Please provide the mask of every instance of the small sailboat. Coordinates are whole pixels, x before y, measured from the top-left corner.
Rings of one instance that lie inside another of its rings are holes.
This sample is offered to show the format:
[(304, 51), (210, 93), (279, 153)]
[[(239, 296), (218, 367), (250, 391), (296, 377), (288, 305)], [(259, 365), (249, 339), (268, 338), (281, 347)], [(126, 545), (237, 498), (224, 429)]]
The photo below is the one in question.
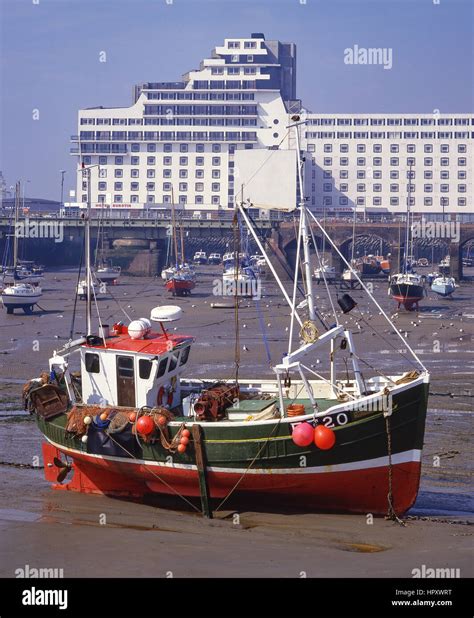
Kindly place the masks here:
[(313, 276), (315, 280), (319, 283), (325, 280), (330, 281), (334, 281), (336, 278), (336, 271), (335, 267), (329, 265), (326, 260), (321, 260), (321, 265), (314, 269)]
[[(19, 308), (23, 310), (26, 315), (32, 313), (34, 307), (42, 297), (42, 290), (39, 285), (39, 281), (42, 275), (38, 274), (34, 276), (36, 285), (30, 282), (30, 271), (26, 272), (21, 266), (19, 269), (18, 248), (18, 237), (16, 233), (13, 234), (13, 264), (11, 269), (6, 269), (3, 278), (3, 288), (0, 295), (3, 305), (7, 311), (7, 314), (13, 314), (15, 309)], [(17, 181), (15, 193), (14, 230), (17, 230), (21, 186)]]
[(102, 211), (102, 215), (99, 221), (99, 227), (97, 241), (95, 260), (96, 260), (94, 272), (95, 278), (100, 282), (116, 284), (118, 281), (121, 274), (121, 266), (114, 266), (110, 260), (106, 260), (105, 255), (104, 242), (105, 238), (104, 221), (104, 215)]
[[(411, 184), (409, 186), (407, 201), (407, 220), (405, 242), (405, 252), (402, 272), (392, 275), (389, 279), (389, 287), (388, 292), (398, 304), (398, 308), (404, 306), (407, 311), (419, 308), (419, 302), (425, 297), (424, 277), (414, 272), (413, 269), (414, 260), (410, 249), (413, 245), (410, 222)], [(412, 167), (410, 164), (410, 178)]]
[(445, 275), (442, 275), (437, 277), (432, 281), (431, 286), (431, 290), (439, 295), (443, 297), (448, 297), (452, 295), (455, 290), (457, 286), (454, 277), (449, 276)]
[(176, 221), (174, 203), (174, 197), (172, 203), (172, 226), (171, 230), (174, 249), (174, 257), (175, 261), (174, 265), (162, 271), (161, 275), (165, 282), (166, 289), (174, 296), (189, 296), (191, 292), (196, 286), (196, 278), (194, 269), (185, 263), (184, 237), (182, 225), (180, 228), (181, 252), (181, 260), (179, 255), (176, 231), (177, 226)]

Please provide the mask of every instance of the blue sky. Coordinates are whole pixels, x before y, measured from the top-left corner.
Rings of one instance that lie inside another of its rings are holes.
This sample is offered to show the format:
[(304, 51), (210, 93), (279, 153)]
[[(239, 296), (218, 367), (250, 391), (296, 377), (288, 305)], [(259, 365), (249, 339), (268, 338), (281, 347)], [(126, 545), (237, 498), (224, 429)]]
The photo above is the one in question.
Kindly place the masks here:
[[(474, 0), (306, 0), (306, 5), (298, 0), (174, 0), (170, 5), (164, 0), (0, 0), (1, 34), (1, 109), (0, 168), (11, 186), (17, 178), (29, 179), (27, 195), (56, 199), (60, 197), (60, 169), (67, 169), (65, 189), (75, 186), (73, 157), (69, 155), (69, 136), (77, 132), (77, 109), (96, 105), (127, 106), (132, 103), (132, 86), (138, 82), (175, 80), (188, 70), (198, 67), (200, 60), (227, 37), (247, 36), (252, 32), (264, 32), (267, 38), (296, 42), (298, 50), (297, 91), (307, 109), (321, 112), (433, 112), (472, 112), (474, 96), (473, 56)], [(357, 66), (344, 64), (344, 49), (355, 46), (393, 48), (393, 67), (389, 71), (380, 66)], [(98, 62), (100, 51), (107, 52), (107, 63)], [(32, 109), (39, 109), (39, 120), (32, 120)]]

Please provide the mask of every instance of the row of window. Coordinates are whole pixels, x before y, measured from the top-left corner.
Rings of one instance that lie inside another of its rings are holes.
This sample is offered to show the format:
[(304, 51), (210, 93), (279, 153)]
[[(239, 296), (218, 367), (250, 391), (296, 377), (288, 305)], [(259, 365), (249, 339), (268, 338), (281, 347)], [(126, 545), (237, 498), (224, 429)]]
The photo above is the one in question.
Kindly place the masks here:
[[(323, 192), (333, 192), (333, 187), (332, 183), (323, 183)], [(358, 183), (356, 186), (356, 192), (366, 192), (366, 183)], [(375, 192), (382, 192), (382, 184), (378, 183), (372, 184), (372, 190)], [(467, 185), (463, 184), (457, 184), (457, 191), (464, 194), (467, 190)], [(423, 192), (433, 192), (433, 184), (423, 184)], [(440, 192), (450, 192), (450, 184), (440, 184)], [(390, 192), (399, 192), (399, 183), (392, 183), (390, 186)], [(415, 184), (409, 184), (405, 186), (407, 192), (414, 192), (416, 188)], [(348, 191), (348, 184), (342, 183), (339, 188), (340, 191)]]
[(465, 131), (459, 132), (400, 132), (323, 132), (320, 131), (316, 132), (305, 132), (306, 139), (359, 139), (391, 139), (395, 140), (406, 139), (468, 139), (474, 137), (474, 132)]
[[(381, 170), (373, 170), (371, 173), (365, 170), (356, 170), (356, 179), (363, 179), (367, 178), (382, 179), (383, 176)], [(424, 170), (423, 175), (424, 179), (429, 180), (434, 179), (433, 170)], [(450, 172), (447, 170), (441, 170), (439, 174), (441, 180), (446, 180), (450, 178)], [(466, 180), (467, 176), (466, 170), (458, 170), (457, 175), (457, 180)], [(391, 170), (389, 175), (390, 179), (398, 179), (401, 173), (397, 170)], [(347, 179), (349, 178), (349, 174), (348, 170), (340, 170), (339, 174), (339, 178)], [(332, 170), (323, 170), (323, 178), (328, 179), (333, 177)], [(409, 179), (416, 179), (416, 171), (407, 171), (405, 176)], [(312, 173), (312, 179), (316, 178), (316, 173), (314, 169)]]
[[(204, 192), (204, 182), (196, 182), (193, 189), (197, 192)], [(113, 182), (113, 191), (123, 191), (124, 183), (120, 182)], [(139, 191), (139, 182), (130, 182), (130, 191)], [(98, 182), (98, 191), (107, 191), (107, 183), (103, 182)], [(188, 183), (183, 182), (178, 184), (179, 191), (188, 191)], [(211, 189), (214, 193), (220, 191), (220, 183), (211, 183)], [(155, 191), (155, 182), (150, 182), (145, 184), (148, 191)], [(163, 183), (163, 191), (172, 191), (172, 183)], [(84, 191), (87, 187), (83, 187)]]
[[(356, 166), (367, 166), (367, 161), (366, 157), (357, 157), (356, 162)], [(382, 157), (372, 157), (372, 166), (382, 166), (383, 162)], [(441, 166), (450, 166), (450, 157), (442, 157), (438, 160)], [(349, 166), (349, 157), (339, 157), (339, 165), (344, 166)], [(323, 157), (323, 166), (331, 166), (333, 163), (333, 157)], [(467, 166), (467, 159), (464, 157), (457, 157), (457, 166)], [(415, 157), (406, 157), (406, 166), (412, 166), (416, 165), (416, 161)], [(433, 157), (425, 157), (423, 160), (423, 165), (428, 166), (433, 166)], [(390, 166), (399, 166), (399, 157), (392, 157), (390, 160)]]
[(312, 118), (307, 121), (309, 125), (322, 126), (376, 126), (433, 126), (465, 126), (474, 125), (474, 118), (436, 118), (346, 118), (341, 119), (329, 118)]
[(257, 115), (257, 105), (204, 105), (200, 104), (194, 105), (183, 104), (179, 105), (150, 105), (144, 104), (144, 115), (162, 115), (166, 116), (175, 115), (202, 115), (206, 116), (219, 115), (233, 115), (237, 116), (244, 115)]
[[(467, 153), (467, 144), (457, 144), (457, 153)], [(382, 144), (373, 144), (372, 151), (375, 153), (381, 153), (383, 148)], [(416, 144), (407, 144), (406, 149), (407, 153), (416, 153)], [(333, 152), (333, 144), (323, 144), (323, 152), (328, 153)], [(449, 153), (449, 144), (442, 144), (438, 147), (441, 153)], [(424, 144), (424, 153), (433, 153), (433, 144)], [(340, 152), (345, 153), (349, 152), (349, 144), (340, 144), (339, 149)], [(399, 153), (399, 144), (392, 144), (390, 147), (390, 153)], [(366, 152), (366, 144), (357, 144), (357, 152), (362, 153)], [(314, 144), (309, 145), (315, 148)]]
[(224, 73), (228, 75), (240, 75), (241, 73), (245, 75), (257, 75), (257, 69), (255, 66), (249, 67), (244, 67), (241, 69), (240, 67), (230, 66), (224, 67), (221, 66), (217, 67), (211, 67), (211, 75), (224, 75)]
[[(408, 204), (408, 198), (404, 201), (400, 202), (400, 197), (390, 197), (390, 206), (398, 206), (401, 204)], [(323, 206), (329, 206), (333, 205), (333, 200), (332, 196), (323, 196)], [(432, 197), (423, 197), (423, 206), (433, 206), (434, 202)], [(467, 199), (464, 197), (457, 197), (457, 206), (465, 207), (467, 204)], [(382, 198), (377, 196), (372, 198), (372, 205), (377, 206), (382, 206)], [(341, 196), (338, 201), (339, 205), (349, 205), (349, 197)], [(439, 200), (439, 206), (444, 207), (449, 206), (449, 198), (444, 197)], [(366, 197), (357, 197), (356, 204), (362, 206), (366, 205)], [(410, 205), (412, 206), (416, 205), (416, 201), (415, 197), (410, 197)]]
[[(148, 194), (146, 201), (150, 204), (162, 203), (165, 204), (171, 204), (172, 200), (172, 195), (163, 195), (161, 199), (158, 202), (154, 194)], [(113, 194), (113, 204), (120, 204), (124, 203), (123, 194)], [(196, 195), (191, 203), (198, 205), (204, 205), (204, 197), (201, 195)], [(106, 194), (98, 194), (98, 203), (108, 203), (111, 196), (107, 196)], [(221, 197), (218, 195), (212, 195), (210, 204), (215, 205), (221, 205)], [(179, 195), (178, 200), (179, 204), (183, 205), (188, 203), (188, 196), (184, 195)], [(140, 203), (139, 195), (133, 193), (130, 197), (130, 203)], [(87, 203), (87, 196), (85, 193), (82, 197), (82, 202)]]
[[(191, 91), (185, 92), (148, 92), (146, 97), (150, 100), (208, 100), (212, 101), (216, 100), (239, 101), (247, 101), (255, 99), (255, 93), (245, 92), (195, 92)], [(129, 124), (132, 124), (129, 120)]]
[[(257, 41), (251, 40), (253, 41), (244, 41), (243, 44), (243, 48), (246, 49), (256, 49), (257, 47)], [(243, 42), (239, 41), (228, 41), (228, 49), (240, 49)], [(261, 48), (264, 48), (264, 44), (261, 40), (260, 43)]]
[[(151, 126), (177, 126), (181, 127), (198, 126), (224, 126), (247, 127), (257, 126), (257, 118), (179, 118), (173, 117), (170, 113), (170, 116), (165, 118), (147, 118), (145, 124)], [(80, 140), (100, 140), (104, 141), (117, 140), (138, 140), (142, 141), (159, 140), (159, 133), (155, 131), (80, 131)]]
[[(176, 367), (185, 365), (188, 360), (190, 351), (190, 346), (186, 346), (183, 350), (174, 352), (161, 359), (158, 368), (156, 376), (157, 379), (161, 378), (165, 373), (174, 371)], [(134, 366), (133, 357), (129, 356), (117, 356), (117, 369), (118, 377), (134, 377)], [(100, 359), (98, 353), (85, 352), (85, 368), (88, 373), (100, 373)], [(138, 371), (140, 379), (148, 380), (150, 376), (154, 361), (146, 359), (138, 359)]]

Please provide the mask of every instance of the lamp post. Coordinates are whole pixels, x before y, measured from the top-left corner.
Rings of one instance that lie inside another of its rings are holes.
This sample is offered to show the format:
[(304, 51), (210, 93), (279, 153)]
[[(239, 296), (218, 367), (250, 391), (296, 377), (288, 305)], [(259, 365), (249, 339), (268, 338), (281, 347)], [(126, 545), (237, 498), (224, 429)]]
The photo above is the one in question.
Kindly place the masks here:
[(64, 206), (63, 198), (64, 190), (64, 176), (66, 172), (66, 170), (60, 170), (61, 178), (61, 197), (60, 201), (61, 207), (62, 209)]

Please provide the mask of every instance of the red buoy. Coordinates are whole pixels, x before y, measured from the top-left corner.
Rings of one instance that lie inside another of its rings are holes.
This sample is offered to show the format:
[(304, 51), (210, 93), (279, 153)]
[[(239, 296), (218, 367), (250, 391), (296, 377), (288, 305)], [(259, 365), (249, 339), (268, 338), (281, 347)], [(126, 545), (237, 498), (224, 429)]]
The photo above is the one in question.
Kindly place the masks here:
[(191, 435), (189, 430), (187, 429), (185, 429), (183, 430), (181, 435), (184, 437), (185, 437), (189, 438), (190, 436)]
[(162, 415), (159, 415), (158, 418), (158, 424), (162, 427), (166, 425), (167, 424), (167, 420), (166, 416)]
[(323, 450), (327, 450), (331, 449), (334, 445), (336, 441), (336, 437), (334, 431), (328, 427), (324, 425), (317, 425), (314, 430), (314, 442), (317, 447)]
[(312, 425), (306, 422), (302, 422), (294, 427), (292, 435), (292, 439), (294, 443), (298, 446), (303, 447), (309, 446), (313, 442), (314, 432)]
[(134, 423), (136, 419), (136, 414), (137, 413), (133, 412), (129, 414), (129, 421), (132, 423)]
[(180, 439), (180, 444), (187, 446), (189, 442), (189, 438), (186, 436), (182, 436)]
[(179, 453), (183, 454), (186, 450), (186, 445), (180, 443), (177, 449)]
[(136, 424), (137, 431), (141, 434), (147, 435), (151, 434), (154, 429), (154, 424), (153, 419), (149, 416), (141, 416), (138, 420)]

